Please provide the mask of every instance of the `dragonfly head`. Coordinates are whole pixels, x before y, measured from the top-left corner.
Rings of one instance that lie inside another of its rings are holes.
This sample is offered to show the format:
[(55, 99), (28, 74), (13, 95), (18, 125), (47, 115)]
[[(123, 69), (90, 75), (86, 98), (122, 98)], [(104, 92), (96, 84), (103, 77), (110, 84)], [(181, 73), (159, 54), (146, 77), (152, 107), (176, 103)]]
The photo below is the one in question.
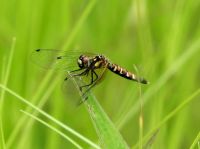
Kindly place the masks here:
[(85, 56), (86, 55), (81, 55), (78, 59), (77, 64), (78, 62), (78, 66), (81, 68), (85, 68), (88, 67), (89, 57)]

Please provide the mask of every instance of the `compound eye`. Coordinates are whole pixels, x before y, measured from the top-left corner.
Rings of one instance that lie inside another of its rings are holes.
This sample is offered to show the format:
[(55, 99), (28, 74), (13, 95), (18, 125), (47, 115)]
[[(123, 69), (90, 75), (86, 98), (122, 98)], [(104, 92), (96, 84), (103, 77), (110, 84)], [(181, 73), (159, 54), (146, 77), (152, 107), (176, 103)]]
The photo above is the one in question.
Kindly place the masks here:
[(78, 59), (78, 64), (82, 65), (82, 60)]
[(79, 57), (78, 62), (78, 64), (81, 69), (83, 67), (83, 63), (81, 59)]

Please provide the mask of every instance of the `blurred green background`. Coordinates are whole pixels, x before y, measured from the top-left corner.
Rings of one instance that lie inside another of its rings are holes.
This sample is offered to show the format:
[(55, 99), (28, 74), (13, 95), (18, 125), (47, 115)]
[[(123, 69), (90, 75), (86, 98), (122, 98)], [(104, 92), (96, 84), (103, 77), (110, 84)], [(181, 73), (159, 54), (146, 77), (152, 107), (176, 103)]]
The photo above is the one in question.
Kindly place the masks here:
[[(32, 1), (22, 0), (0, 0), (0, 68), (1, 84), (6, 84), (11, 89), (35, 105), (42, 104), (40, 108), (91, 140), (95, 143), (98, 143), (99, 139), (88, 113), (84, 105), (77, 107), (74, 106), (69, 97), (63, 95), (60, 87), (64, 78), (54, 77), (59, 75), (55, 73), (53, 77), (46, 76), (49, 71), (42, 69), (30, 61), (30, 54), (34, 49), (41, 48), (49, 48), (65, 50), (74, 49), (80, 49), (84, 51), (104, 54), (112, 61), (136, 73), (133, 65), (137, 66), (140, 75), (146, 78), (150, 81), (150, 85), (142, 85), (141, 96), (137, 83), (127, 80), (109, 72), (103, 82), (93, 89), (94, 94), (105, 111), (130, 147), (133, 147), (139, 141), (139, 106), (143, 102), (142, 111), (144, 122), (143, 132), (144, 136), (150, 131), (168, 114), (175, 109), (197, 90), (200, 86), (200, 7), (200, 1), (194, 0), (153, 0), (149, 1), (141, 0), (127, 0), (123, 1), (115, 0), (106, 1), (90, 0), (79, 0), (75, 1), (71, 0), (36, 0)], [(27, 106), (9, 94), (5, 93), (5, 96), (1, 100), (1, 118), (2, 122), (1, 139), (1, 148), (7, 146), (8, 148), (19, 149), (25, 148), (30, 149), (35, 149), (76, 148), (71, 143), (48, 128), (20, 112), (21, 109), (26, 110)], [(200, 131), (200, 117), (199, 113), (200, 101), (199, 96), (187, 104), (159, 129), (150, 143), (153, 148), (189, 148), (197, 136)], [(91, 148), (88, 144), (67, 132), (61, 129), (62, 132), (67, 134), (85, 148)], [(43, 116), (37, 115), (42, 119), (48, 123), (57, 126)], [(5, 72), (9, 69), (10, 71), (7, 82), (5, 83)], [(11, 66), (12, 67), (8, 68), (8, 63), (10, 57), (12, 61)], [(12, 46), (14, 46), (14, 52), (12, 59), (11, 56)], [(34, 112), (34, 109), (29, 109), (30, 114)], [(14, 45), (13, 38), (16, 38), (16, 44)]]

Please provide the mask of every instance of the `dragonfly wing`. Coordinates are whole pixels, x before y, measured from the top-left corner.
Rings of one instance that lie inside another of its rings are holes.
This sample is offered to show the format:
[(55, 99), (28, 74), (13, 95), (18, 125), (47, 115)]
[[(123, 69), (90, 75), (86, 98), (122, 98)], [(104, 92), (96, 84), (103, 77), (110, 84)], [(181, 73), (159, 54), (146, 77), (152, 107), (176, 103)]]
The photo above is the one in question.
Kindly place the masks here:
[(65, 51), (50, 49), (38, 49), (34, 51), (33, 51), (31, 55), (31, 60), (38, 65), (44, 68), (48, 69), (52, 68), (54, 69), (65, 70), (69, 70), (73, 68), (78, 68), (77, 61), (82, 52), (76, 50), (76, 51), (71, 50), (69, 51)]
[(66, 99), (69, 98), (69, 99), (73, 99), (74, 100), (70, 100), (73, 104), (74, 105), (78, 106), (83, 99), (82, 100), (82, 96), (83, 92), (80, 90), (80, 86), (84, 85), (82, 79), (81, 81), (81, 77), (72, 77), (72, 76), (69, 72), (68, 74), (68, 79), (63, 82), (62, 87), (63, 94), (65, 95)]

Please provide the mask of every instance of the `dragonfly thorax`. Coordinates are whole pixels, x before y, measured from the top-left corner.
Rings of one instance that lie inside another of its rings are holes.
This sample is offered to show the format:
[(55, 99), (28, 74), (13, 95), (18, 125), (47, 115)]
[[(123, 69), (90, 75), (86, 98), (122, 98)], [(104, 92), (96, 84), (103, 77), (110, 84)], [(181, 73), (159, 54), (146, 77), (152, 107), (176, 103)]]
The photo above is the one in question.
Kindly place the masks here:
[(79, 67), (81, 68), (85, 68), (96, 69), (104, 67), (106, 65), (107, 61), (103, 55), (99, 55), (92, 57), (84, 55), (82, 55), (78, 58), (77, 62)]

